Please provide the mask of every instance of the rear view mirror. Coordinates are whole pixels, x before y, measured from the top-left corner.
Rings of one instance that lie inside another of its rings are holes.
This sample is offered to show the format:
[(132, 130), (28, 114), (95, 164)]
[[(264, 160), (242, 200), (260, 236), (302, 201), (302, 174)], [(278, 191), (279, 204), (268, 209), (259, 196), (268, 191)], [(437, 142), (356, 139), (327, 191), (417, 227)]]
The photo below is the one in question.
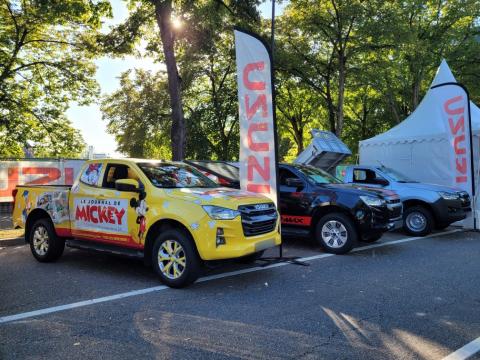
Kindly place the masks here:
[(117, 191), (132, 192), (138, 192), (140, 187), (138, 181), (133, 179), (120, 179), (115, 181), (115, 188)]
[(285, 181), (286, 185), (290, 187), (300, 188), (305, 186), (302, 180), (298, 178), (287, 178)]

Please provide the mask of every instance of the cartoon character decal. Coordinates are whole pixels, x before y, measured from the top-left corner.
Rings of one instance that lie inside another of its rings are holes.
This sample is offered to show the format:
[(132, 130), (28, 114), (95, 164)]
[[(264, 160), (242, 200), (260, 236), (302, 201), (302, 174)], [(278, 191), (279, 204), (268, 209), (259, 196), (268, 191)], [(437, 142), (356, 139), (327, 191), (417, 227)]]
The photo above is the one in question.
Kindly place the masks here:
[(139, 229), (138, 236), (140, 240), (142, 240), (146, 230), (146, 214), (148, 210), (148, 208), (145, 200), (146, 194), (142, 191), (139, 196), (139, 201), (136, 202), (135, 213), (136, 211), (137, 216), (136, 223), (139, 224)]
[(54, 192), (47, 192), (40, 194), (37, 200), (37, 207), (45, 210), (51, 216), (53, 223), (60, 223), (69, 219), (68, 214), (68, 199), (67, 192), (63, 191), (58, 191)]
[(89, 185), (97, 185), (100, 173), (102, 168), (102, 164), (98, 163), (92, 163), (88, 165), (81, 177), (81, 181)]
[(29, 211), (30, 213), (31, 207), (31, 202), (28, 195), (29, 195), (29, 191), (28, 190), (24, 190), (22, 195), (24, 199), (25, 207), (22, 212), (22, 220), (25, 224)]

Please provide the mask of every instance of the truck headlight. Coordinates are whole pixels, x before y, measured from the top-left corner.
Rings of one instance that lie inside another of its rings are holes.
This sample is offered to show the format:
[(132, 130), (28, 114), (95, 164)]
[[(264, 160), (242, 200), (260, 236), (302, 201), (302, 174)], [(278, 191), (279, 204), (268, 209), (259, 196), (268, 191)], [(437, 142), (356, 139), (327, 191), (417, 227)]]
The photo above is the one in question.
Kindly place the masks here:
[(360, 197), (365, 204), (369, 206), (382, 206), (386, 204), (386, 202), (384, 199), (376, 197), (368, 196), (360, 196)]
[(458, 200), (459, 198), (459, 197), (458, 193), (452, 193), (440, 191), (439, 193), (438, 191), (439, 196), (446, 200)]
[(217, 206), (205, 205), (207, 206), (201, 206), (210, 217), (211, 218), (217, 220), (231, 220), (235, 218), (240, 215), (240, 212), (236, 210), (226, 208)]

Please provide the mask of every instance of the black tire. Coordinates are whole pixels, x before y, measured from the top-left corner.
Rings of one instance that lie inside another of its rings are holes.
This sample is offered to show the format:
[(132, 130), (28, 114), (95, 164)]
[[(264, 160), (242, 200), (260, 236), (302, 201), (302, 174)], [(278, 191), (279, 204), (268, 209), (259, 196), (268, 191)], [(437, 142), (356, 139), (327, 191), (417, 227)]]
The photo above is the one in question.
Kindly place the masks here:
[[(184, 231), (177, 229), (170, 229), (162, 232), (155, 241), (152, 252), (152, 263), (155, 270), (163, 283), (172, 288), (182, 288), (194, 282), (201, 274), (201, 261), (196, 250), (193, 240)], [(184, 258), (184, 262), (168, 260), (164, 262), (159, 261), (160, 252), (168, 254), (167, 248), (171, 250), (174, 254), (174, 241), (181, 246), (181, 250), (175, 249), (180, 251), (175, 255), (171, 255), (170, 259), (174, 257), (179, 259)], [(175, 271), (179, 271), (181, 274), (175, 274)], [(170, 267), (166, 267), (170, 262)], [(163, 269), (160, 268), (161, 262)]]
[(43, 218), (35, 221), (31, 227), (28, 236), (31, 251), (36, 260), (40, 262), (52, 262), (57, 260), (63, 253), (65, 246), (65, 240), (57, 236), (52, 223), (49, 219)]
[(383, 233), (381, 232), (376, 232), (369, 234), (365, 234), (361, 237), (361, 241), (367, 243), (372, 243), (378, 241), (383, 235)]
[(257, 252), (249, 255), (238, 258), (235, 261), (242, 264), (249, 264), (254, 263), (254, 262), (262, 257), (264, 253), (264, 250)]
[[(358, 235), (353, 222), (349, 217), (341, 213), (332, 213), (323, 216), (317, 223), (315, 229), (315, 239), (326, 252), (337, 254), (344, 254), (349, 252), (357, 241)], [(333, 227), (331, 228), (340, 233), (333, 238), (332, 236), (328, 237), (321, 231), (329, 222)], [(342, 240), (342, 236), (343, 238), (342, 244), (339, 246), (338, 240)]]
[[(403, 229), (409, 234), (415, 236), (425, 236), (431, 233), (435, 226), (434, 218), (431, 212), (426, 208), (420, 205), (407, 208), (404, 212), (403, 217)], [(415, 222), (419, 224), (418, 226), (415, 226)]]

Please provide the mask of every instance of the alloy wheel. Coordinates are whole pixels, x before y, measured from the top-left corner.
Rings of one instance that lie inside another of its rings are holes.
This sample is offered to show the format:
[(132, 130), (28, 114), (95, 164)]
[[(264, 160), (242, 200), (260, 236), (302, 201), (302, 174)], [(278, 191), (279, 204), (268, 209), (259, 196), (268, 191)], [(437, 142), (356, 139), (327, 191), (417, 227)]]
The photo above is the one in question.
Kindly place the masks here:
[(182, 276), (186, 268), (186, 256), (185, 251), (180, 243), (175, 240), (167, 240), (162, 243), (158, 252), (158, 262), (160, 270), (164, 276), (172, 280), (177, 279)]

